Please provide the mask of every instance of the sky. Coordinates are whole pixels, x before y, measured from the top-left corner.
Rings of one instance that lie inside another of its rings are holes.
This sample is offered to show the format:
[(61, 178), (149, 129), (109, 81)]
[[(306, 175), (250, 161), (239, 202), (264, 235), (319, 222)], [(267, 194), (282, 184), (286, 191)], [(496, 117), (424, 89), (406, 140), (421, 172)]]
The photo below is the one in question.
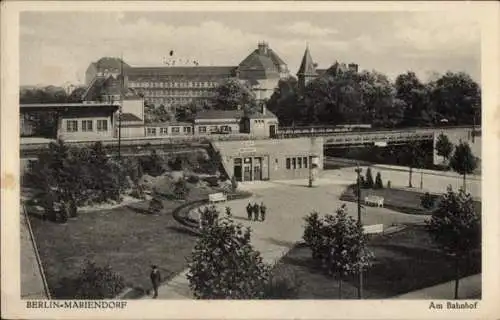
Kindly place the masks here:
[(20, 18), (20, 85), (49, 85), (80, 84), (84, 82), (85, 71), (89, 64), (105, 56), (123, 57), (126, 62), (133, 66), (161, 65), (163, 59), (172, 49), (177, 59), (198, 61), (200, 65), (236, 66), (256, 47), (259, 41), (265, 41), (287, 64), (292, 74), (296, 74), (307, 44), (313, 59), (320, 68), (327, 68), (336, 61), (347, 63), (356, 62), (362, 70), (375, 70), (387, 74), (391, 79), (407, 71), (413, 71), (424, 81), (448, 71), (464, 71), (480, 83), (480, 25), (474, 16), (462, 11), (449, 11), (442, 12), (217, 12), (22, 12)]

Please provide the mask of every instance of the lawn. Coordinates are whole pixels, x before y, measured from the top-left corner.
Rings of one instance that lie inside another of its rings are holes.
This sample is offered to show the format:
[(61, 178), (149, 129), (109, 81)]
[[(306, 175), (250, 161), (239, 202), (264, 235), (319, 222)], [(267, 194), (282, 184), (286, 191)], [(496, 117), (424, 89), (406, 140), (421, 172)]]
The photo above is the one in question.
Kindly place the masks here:
[(64, 298), (67, 294), (60, 284), (65, 277), (72, 278), (78, 274), (85, 259), (93, 260), (99, 265), (108, 264), (124, 278), (127, 286), (135, 289), (135, 293), (142, 293), (150, 288), (149, 272), (151, 264), (157, 264), (165, 280), (182, 271), (186, 266), (186, 259), (190, 254), (197, 238), (183, 230), (172, 216), (171, 211), (182, 203), (173, 201), (164, 201), (165, 210), (159, 215), (150, 215), (146, 213), (148, 202), (143, 202), (115, 209), (82, 213), (75, 219), (70, 219), (65, 225), (41, 220), (37, 218), (30, 218), (49, 286), (55, 298)]
[[(384, 197), (384, 207), (408, 214), (425, 214), (430, 215), (432, 212), (426, 209), (421, 206), (421, 198), (423, 194), (422, 192), (408, 190), (406, 189), (392, 189), (385, 188), (383, 189), (361, 189), (361, 196), (362, 202), (365, 197), (371, 195)], [(347, 201), (356, 202), (357, 200), (353, 191), (354, 186), (349, 186), (343, 193), (340, 198), (340, 200)], [(474, 201), (476, 212), (481, 212), (481, 201)], [(436, 200), (440, 197), (437, 195), (430, 195)], [(437, 205), (437, 200), (435, 205)]]
[[(364, 275), (364, 298), (371, 299), (383, 299), (453, 280), (454, 276), (454, 263), (440, 252), (428, 234), (422, 226), (408, 226), (405, 230), (391, 235), (384, 235), (371, 236), (369, 247), (375, 256), (374, 265)], [(338, 299), (338, 281), (324, 275), (319, 268), (314, 266), (309, 248), (302, 245), (297, 245), (282, 258), (280, 262), (289, 270), (294, 273), (301, 284), (298, 294), (298, 299)], [(481, 272), (481, 254), (477, 251), (468, 263), (463, 263), (462, 277)], [(342, 299), (357, 299), (357, 277), (346, 278), (342, 286)]]

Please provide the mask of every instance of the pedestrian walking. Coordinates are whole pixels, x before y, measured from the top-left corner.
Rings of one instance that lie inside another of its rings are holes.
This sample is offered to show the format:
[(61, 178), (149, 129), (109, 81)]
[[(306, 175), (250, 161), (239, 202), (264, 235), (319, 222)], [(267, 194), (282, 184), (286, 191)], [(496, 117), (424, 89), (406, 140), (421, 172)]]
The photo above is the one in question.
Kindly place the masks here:
[(254, 217), (254, 221), (258, 221), (259, 219), (259, 205), (256, 203), (254, 203), (253, 208)]
[(161, 280), (161, 275), (156, 265), (154, 265), (153, 264), (152, 269), (150, 276), (154, 292), (153, 299), (156, 299), (158, 296), (158, 288), (160, 284)]
[(265, 221), (266, 213), (266, 209), (267, 209), (265, 205), (264, 206), (263, 201), (260, 206), (261, 221)]
[(247, 212), (248, 220), (252, 220), (252, 217), (253, 207), (249, 202), (246, 208)]

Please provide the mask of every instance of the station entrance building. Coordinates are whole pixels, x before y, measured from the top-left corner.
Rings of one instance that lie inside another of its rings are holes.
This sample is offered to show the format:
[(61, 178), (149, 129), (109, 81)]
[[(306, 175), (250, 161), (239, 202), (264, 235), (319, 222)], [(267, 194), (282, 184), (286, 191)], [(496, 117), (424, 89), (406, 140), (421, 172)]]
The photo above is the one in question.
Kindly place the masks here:
[(272, 139), (266, 140), (226, 141), (219, 141), (213, 142), (214, 147), (219, 151), (226, 171), (230, 177), (234, 176), (237, 181), (275, 180), (308, 179), (311, 175), (316, 178), (323, 166), (323, 142), (321, 137), (310, 137), (306, 138), (301, 138), (281, 140), (276, 140)]

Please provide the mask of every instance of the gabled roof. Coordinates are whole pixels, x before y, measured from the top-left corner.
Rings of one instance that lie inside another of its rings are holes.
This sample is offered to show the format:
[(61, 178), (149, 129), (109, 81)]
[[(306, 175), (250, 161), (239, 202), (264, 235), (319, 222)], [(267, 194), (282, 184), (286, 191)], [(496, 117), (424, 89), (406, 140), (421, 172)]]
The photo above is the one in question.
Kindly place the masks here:
[(95, 64), (96, 68), (100, 70), (105, 69), (116, 69), (121, 70), (123, 67), (123, 70), (128, 69), (130, 66), (121, 59), (120, 58), (110, 57), (104, 57), (95, 62)]
[(309, 47), (306, 47), (299, 70), (298, 71), (297, 75), (315, 76), (317, 75), (315, 66), (309, 51)]
[(131, 113), (122, 113), (121, 116), (121, 121), (126, 121), (130, 122), (134, 121), (138, 121), (142, 122), (142, 119), (141, 119), (135, 115)]
[(203, 110), (205, 111), (198, 112), (196, 115), (195, 119), (198, 120), (206, 120), (227, 119), (238, 119), (244, 116), (243, 110)]

